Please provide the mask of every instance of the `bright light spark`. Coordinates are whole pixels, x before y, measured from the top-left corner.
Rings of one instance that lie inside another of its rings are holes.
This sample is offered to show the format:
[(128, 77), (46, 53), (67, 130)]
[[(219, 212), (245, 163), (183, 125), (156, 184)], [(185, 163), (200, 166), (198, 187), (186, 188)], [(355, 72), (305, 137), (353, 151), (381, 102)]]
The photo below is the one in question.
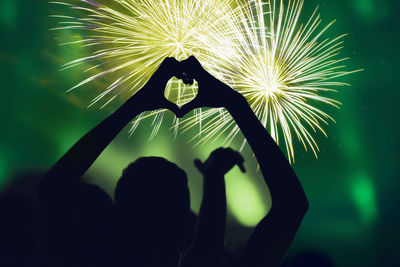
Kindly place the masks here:
[[(338, 107), (340, 103), (321, 94), (330, 91), (335, 91), (332, 87), (348, 85), (335, 79), (353, 72), (345, 71), (342, 62), (348, 59), (339, 57), (339, 52), (342, 48), (344, 34), (333, 39), (322, 39), (322, 35), (333, 23), (321, 28), (321, 20), (317, 8), (305, 24), (300, 24), (300, 17), (303, 5), (303, 0), (289, 0), (287, 6), (281, 0), (279, 7), (274, 0), (265, 2), (257, 0), (252, 0), (236, 9), (236, 19), (231, 38), (234, 42), (234, 52), (229, 50), (229, 55), (220, 55), (227, 59), (224, 65), (219, 66), (225, 75), (218, 77), (244, 96), (261, 122), (267, 129), (278, 145), (282, 134), (289, 160), (294, 161), (294, 150), (293, 146), (294, 136), (302, 143), (306, 151), (310, 147), (317, 158), (318, 146), (313, 136), (315, 132), (319, 131), (326, 135), (321, 123), (326, 124), (333, 118), (315, 106), (318, 102)], [(222, 109), (210, 109), (202, 112), (201, 130), (193, 139), (199, 138), (198, 143), (206, 142), (214, 138), (218, 138), (224, 133), (226, 137), (225, 141), (228, 145), (239, 132), (239, 128), (226, 110)], [(194, 116), (181, 121), (185, 131), (200, 124), (198, 116)], [(225, 49), (218, 52), (223, 53)]]
[[(97, 70), (96, 74), (89, 77), (75, 86), (71, 90), (108, 75), (112, 80), (106, 89), (92, 101), (90, 105), (102, 102), (102, 108), (127, 90), (132, 90), (131, 96), (143, 86), (165, 57), (176, 57), (179, 61), (194, 54), (210, 73), (244, 95), (255, 113), (277, 143), (282, 139), (290, 161), (294, 160), (294, 152), (293, 143), (296, 136), (306, 150), (311, 149), (316, 156), (319, 149), (313, 136), (318, 130), (326, 135), (322, 125), (333, 119), (316, 106), (322, 103), (336, 107), (341, 103), (324, 95), (337, 86), (348, 85), (335, 79), (352, 73), (344, 69), (343, 62), (348, 59), (339, 56), (345, 34), (333, 39), (321, 38), (333, 22), (321, 28), (321, 19), (316, 10), (304, 25), (299, 22), (304, 0), (288, 0), (285, 7), (283, 0), (278, 4), (273, 0), (266, 1), (256, 0), (245, 1), (237, 0), (119, 0), (110, 1), (100, 0), (81, 0), (79, 6), (66, 1), (60, 2), (53, 2), (70, 8), (81, 13), (78, 17), (62, 16), (53, 16), (62, 19), (60, 29), (84, 30), (82, 40), (68, 43), (81, 43), (85, 46), (94, 47), (95, 51), (87, 57), (75, 60), (64, 65), (64, 69), (90, 63), (88, 71)], [(225, 143), (229, 144), (240, 131), (225, 109), (197, 109), (190, 118), (180, 121), (175, 118), (173, 126), (176, 135), (180, 125), (186, 131), (194, 127), (199, 127), (199, 133), (194, 137), (200, 144), (226, 134)], [(165, 94), (168, 99), (180, 106), (191, 100), (196, 94), (197, 85), (189, 86), (176, 79), (172, 79), (167, 85)], [(141, 120), (149, 117), (153, 118), (153, 129), (151, 138), (157, 133), (162, 123), (165, 111), (161, 110), (140, 115), (132, 125), (131, 132), (135, 130)]]
[[(71, 90), (107, 75), (113, 80), (104, 91), (91, 101), (90, 106), (102, 101), (103, 107), (127, 90), (131, 90), (132, 94), (136, 92), (143, 86), (166, 57), (173, 57), (182, 60), (194, 54), (205, 66), (211, 66), (216, 64), (218, 56), (213, 51), (214, 45), (220, 48), (225, 46), (232, 47), (231, 40), (224, 38), (229, 30), (227, 21), (234, 19), (232, 15), (234, 0), (120, 0), (108, 1), (100, 0), (96, 1), (81, 0), (80, 6), (66, 1), (52, 3), (66, 6), (81, 13), (79, 17), (59, 16), (54, 16), (62, 19), (60, 30), (71, 29), (84, 31), (84, 38), (78, 42), (86, 46), (96, 46), (95, 51), (89, 56), (75, 60), (64, 65), (63, 69), (74, 67), (87, 63), (92, 64), (88, 70), (98, 69), (99, 71), (76, 85)], [(180, 106), (193, 99), (197, 91), (197, 85), (189, 86), (174, 78), (166, 86), (165, 94), (168, 99)], [(149, 117), (153, 117), (153, 127), (152, 137), (158, 132), (165, 113), (164, 109), (142, 114), (133, 124), (131, 131), (135, 130), (140, 121)], [(175, 118), (175, 135), (178, 129), (178, 120)], [(213, 47), (205, 46), (212, 43)]]

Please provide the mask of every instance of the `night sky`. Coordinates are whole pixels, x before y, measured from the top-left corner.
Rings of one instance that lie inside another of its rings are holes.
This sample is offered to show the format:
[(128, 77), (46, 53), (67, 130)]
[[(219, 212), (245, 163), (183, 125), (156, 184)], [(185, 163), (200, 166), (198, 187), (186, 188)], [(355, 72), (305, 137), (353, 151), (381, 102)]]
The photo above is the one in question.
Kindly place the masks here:
[[(346, 63), (348, 70), (365, 69), (342, 79), (353, 86), (340, 88), (330, 96), (342, 102), (341, 108), (323, 107), (336, 121), (325, 128), (329, 138), (317, 133), (315, 137), (322, 149), (317, 160), (311, 152), (306, 152), (299, 142), (295, 142), (296, 154), (294, 168), (303, 185), (310, 202), (310, 208), (288, 254), (289, 258), (299, 253), (310, 250), (318, 250), (330, 258), (338, 266), (398, 266), (399, 212), (400, 195), (398, 166), (399, 148), (398, 102), (400, 98), (398, 66), (399, 28), (398, 12), (400, 5), (399, 0), (332, 0), (324, 1), (306, 0), (304, 14), (310, 14), (318, 4), (324, 25), (337, 18), (337, 22), (327, 33), (331, 38), (347, 32), (342, 56), (352, 58)], [(43, 173), (83, 135), (113, 111), (116, 105), (100, 110), (96, 107), (87, 108), (90, 99), (103, 90), (100, 82), (91, 83), (70, 93), (65, 91), (86, 77), (81, 67), (59, 72), (61, 64), (86, 55), (87, 50), (78, 46), (59, 46), (59, 39), (67, 38), (70, 33), (49, 31), (56, 23), (48, 16), (53, 13), (53, 6), (43, 0), (0, 0), (0, 74), (1, 124), (0, 137), (0, 189), (4, 190), (22, 173)], [(195, 157), (204, 160), (212, 150), (220, 146), (223, 140), (195, 147), (189, 141), (195, 132), (187, 132), (174, 139), (173, 132), (169, 127), (173, 119), (170, 113), (158, 134), (152, 141), (148, 141), (151, 131), (151, 121), (143, 122), (130, 139), (127, 126), (90, 168), (85, 179), (98, 184), (111, 194), (123, 168), (140, 156), (163, 156), (186, 170), (189, 176), (193, 210), (198, 211), (201, 198), (201, 179), (192, 162)], [(236, 248), (246, 239), (251, 228), (269, 209), (271, 202), (250, 149), (246, 147), (243, 153), (248, 171), (244, 176), (236, 168), (227, 175), (228, 204), (229, 208), (228, 247)], [(232, 147), (238, 149), (241, 143), (233, 143)]]

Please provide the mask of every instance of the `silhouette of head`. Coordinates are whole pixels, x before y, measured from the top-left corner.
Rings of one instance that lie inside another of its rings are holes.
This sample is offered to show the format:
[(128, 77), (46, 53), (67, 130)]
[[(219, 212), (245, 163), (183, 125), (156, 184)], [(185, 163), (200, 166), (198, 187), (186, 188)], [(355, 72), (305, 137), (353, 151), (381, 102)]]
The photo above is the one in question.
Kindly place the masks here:
[(145, 247), (153, 249), (161, 249), (170, 253), (178, 253), (186, 244), (190, 230), (190, 199), (186, 173), (176, 165), (163, 158), (157, 157), (143, 157), (130, 164), (123, 172), (123, 174), (118, 183), (115, 192), (115, 203), (121, 219), (120, 223), (124, 226), (124, 234), (134, 238), (135, 242), (141, 242), (136, 245), (141, 248)]
[(61, 199), (58, 201), (53, 201), (52, 206), (48, 206), (49, 224), (49, 240), (51, 245), (50, 249), (54, 259), (63, 258), (67, 266), (105, 266), (109, 266), (113, 260), (113, 253), (112, 249), (114, 240), (113, 236), (115, 209), (112, 199), (101, 188), (96, 185), (84, 183), (80, 183), (68, 189), (67, 192), (58, 192)]

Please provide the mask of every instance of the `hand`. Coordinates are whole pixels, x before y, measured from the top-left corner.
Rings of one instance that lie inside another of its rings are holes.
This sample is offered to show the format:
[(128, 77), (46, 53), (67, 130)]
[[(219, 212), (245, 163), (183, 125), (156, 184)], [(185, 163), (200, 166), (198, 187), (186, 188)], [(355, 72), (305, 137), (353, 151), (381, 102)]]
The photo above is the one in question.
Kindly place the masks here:
[(230, 148), (218, 148), (212, 152), (207, 160), (203, 163), (198, 159), (194, 159), (194, 163), (197, 169), (205, 176), (210, 175), (214, 176), (217, 175), (224, 175), (232, 169), (236, 164), (244, 174), (246, 171), (244, 165), (244, 159), (239, 152), (235, 151)]
[(240, 94), (213, 76), (204, 69), (200, 63), (194, 56), (190, 56), (189, 58), (181, 62), (182, 68), (184, 71), (184, 82), (192, 84), (194, 78), (198, 83), (198, 93), (196, 97), (190, 102), (186, 104), (181, 108), (179, 117), (183, 117), (187, 113), (194, 109), (202, 107), (212, 107), (216, 108), (221, 107), (225, 107), (230, 104), (231, 100), (241, 95)]
[(183, 65), (174, 58), (169, 57), (164, 59), (164, 60), (146, 84), (134, 95), (133, 100), (134, 105), (141, 105), (142, 111), (150, 111), (158, 109), (168, 109), (175, 113), (177, 116), (180, 114), (180, 110), (178, 106), (171, 102), (166, 99), (164, 94), (165, 88), (167, 84), (171, 77), (175, 76), (179, 79), (182, 79), (185, 83), (189, 82), (187, 78), (183, 73), (182, 68)]

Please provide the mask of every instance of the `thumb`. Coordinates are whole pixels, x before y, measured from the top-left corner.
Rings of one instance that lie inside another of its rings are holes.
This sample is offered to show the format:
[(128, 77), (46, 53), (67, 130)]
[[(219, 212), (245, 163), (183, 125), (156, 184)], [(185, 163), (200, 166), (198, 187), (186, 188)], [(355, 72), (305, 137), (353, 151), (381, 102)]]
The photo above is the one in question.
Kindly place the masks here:
[(163, 102), (163, 107), (161, 108), (165, 108), (173, 112), (178, 117), (180, 117), (180, 114), (181, 112), (178, 106), (175, 104), (165, 99), (164, 104)]
[(246, 170), (244, 166), (244, 161), (241, 161), (237, 162), (237, 164), (243, 174), (244, 172), (245, 174)]
[(203, 163), (198, 159), (195, 159), (194, 162), (194, 164), (199, 171), (200, 173), (204, 174), (204, 172), (205, 168)]
[(247, 172), (246, 171), (244, 164), (244, 160), (245, 161), (243, 157), (239, 152), (235, 151), (233, 151), (234, 153), (233, 155), (235, 158), (236, 163), (242, 172), (243, 173)]
[(178, 117), (182, 118), (183, 117), (189, 112), (197, 108), (200, 108), (201, 106), (197, 98), (197, 97), (188, 103), (184, 105), (180, 108), (180, 113)]
[(193, 78), (197, 80), (198, 81), (202, 79), (203, 76), (207, 74), (207, 72), (203, 67), (196, 57), (195, 58), (192, 54), (190, 57), (180, 62), (181, 67), (183, 71), (184, 71), (186, 75), (193, 79)]

